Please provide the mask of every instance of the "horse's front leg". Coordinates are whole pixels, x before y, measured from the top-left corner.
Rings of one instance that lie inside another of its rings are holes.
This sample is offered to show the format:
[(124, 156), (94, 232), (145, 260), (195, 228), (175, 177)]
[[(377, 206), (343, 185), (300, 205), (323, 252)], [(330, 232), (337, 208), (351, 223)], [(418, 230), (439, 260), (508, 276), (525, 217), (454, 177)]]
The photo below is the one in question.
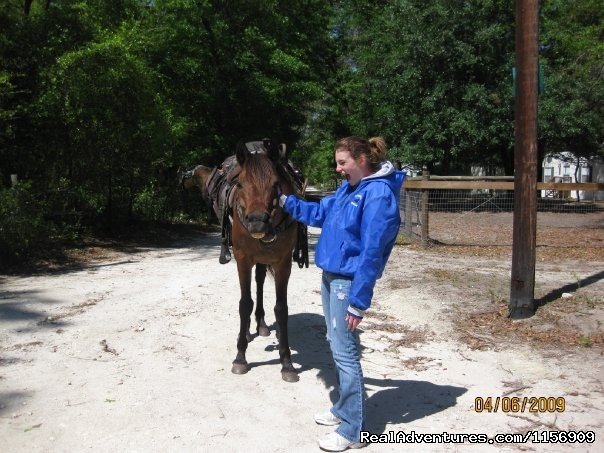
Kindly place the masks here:
[(233, 374), (245, 374), (250, 370), (245, 355), (248, 343), (248, 339), (250, 322), (250, 318), (253, 308), (253, 301), (251, 297), (251, 274), (253, 265), (247, 264), (242, 261), (237, 261), (241, 295), (239, 304), (240, 327), (237, 342), (237, 354), (232, 367)]
[(257, 334), (261, 336), (269, 336), (270, 331), (265, 321), (265, 311), (263, 305), (263, 289), (267, 271), (267, 266), (259, 263), (255, 267), (255, 277), (257, 293), (256, 302), (255, 318), (257, 323)]
[(289, 254), (287, 261), (275, 268), (276, 303), (274, 311), (279, 330), (279, 349), (280, 361), (282, 365), (281, 371), (283, 380), (290, 382), (297, 382), (299, 378), (298, 374), (293, 365), (291, 359), (291, 352), (289, 347), (288, 334), (288, 315), (287, 292), (288, 283), (291, 272), (291, 259)]

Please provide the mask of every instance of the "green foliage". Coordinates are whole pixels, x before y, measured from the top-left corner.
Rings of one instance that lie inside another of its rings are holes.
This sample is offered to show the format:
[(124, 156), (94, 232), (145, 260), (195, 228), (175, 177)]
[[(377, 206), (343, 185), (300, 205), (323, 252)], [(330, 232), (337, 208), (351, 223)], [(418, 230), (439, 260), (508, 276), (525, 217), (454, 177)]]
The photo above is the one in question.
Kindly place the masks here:
[(406, 162), (433, 167), (438, 163), (444, 173), (456, 162), (489, 164), (503, 150), (509, 150), (512, 144), (512, 103), (509, 80), (513, 49), (513, 2), (506, 0), (484, 0), (472, 2), (453, 2), (442, 0), (432, 2), (408, 1), (389, 2), (386, 6), (362, 2), (352, 4), (346, 24), (349, 59), (343, 67), (350, 81), (345, 87), (344, 98), (350, 109), (348, 123), (350, 132), (366, 135), (384, 135), (392, 150), (392, 156)]
[(0, 100), (5, 100), (0, 106), (0, 147), (3, 148), (9, 146), (9, 141), (15, 139), (13, 126), (17, 112), (17, 111), (5, 101), (14, 94), (15, 87), (10, 80), (10, 74), (6, 71), (0, 71)]
[(88, 201), (89, 207), (105, 214), (108, 222), (113, 222), (112, 216), (117, 208), (131, 212), (133, 200), (139, 190), (145, 187), (154, 171), (154, 163), (161, 160), (166, 143), (170, 142), (169, 118), (156, 92), (152, 75), (144, 63), (131, 52), (118, 34), (112, 38), (78, 51), (66, 53), (49, 72), (47, 90), (41, 101), (48, 115), (44, 119), (49, 123), (55, 123), (60, 134), (55, 137), (55, 164), (69, 170), (69, 180), (84, 193), (83, 199)]
[(588, 348), (592, 346), (593, 345), (593, 341), (592, 340), (589, 336), (581, 335), (578, 340), (579, 345), (583, 347)]
[(604, 85), (601, 80), (604, 69), (604, 35), (602, 23), (602, 15), (604, 8), (603, 3), (592, 0), (579, 0), (571, 4), (557, 0), (546, 3), (542, 11), (542, 33), (541, 40), (544, 44), (541, 59), (545, 73), (545, 92), (541, 98), (540, 111), (540, 138), (543, 145), (543, 152), (551, 152), (572, 151), (575, 155), (590, 158), (596, 156), (604, 156)]
[(339, 177), (334, 172), (335, 167), (334, 160), (334, 143), (330, 140), (324, 140), (323, 142), (316, 144), (311, 153), (308, 154), (308, 158), (304, 162), (305, 171), (304, 174), (313, 184), (333, 185), (335, 180)]
[(49, 233), (48, 227), (44, 219), (45, 207), (44, 203), (33, 190), (30, 183), (20, 183), (15, 187), (7, 189), (0, 188), (0, 262), (5, 266), (15, 262), (21, 261), (37, 247), (44, 243)]
[(134, 212), (144, 220), (149, 221), (165, 220), (168, 203), (167, 195), (161, 191), (156, 184), (151, 183), (137, 194), (134, 201)]
[(160, 74), (166, 98), (173, 107), (172, 111), (180, 127), (177, 153), (184, 157), (193, 149), (199, 161), (185, 163), (189, 166), (202, 160), (207, 164), (216, 164), (232, 153), (237, 142), (267, 136), (275, 137), (290, 144), (295, 143), (299, 135), (298, 129), (304, 124), (310, 103), (322, 96), (320, 48), (328, 45), (327, 25), (330, 11), (328, 3), (320, 1), (291, 1), (239, 2), (235, 5), (227, 2), (199, 2), (183, 0), (167, 0), (155, 3), (152, 13), (141, 26), (147, 36), (141, 44), (151, 66)]
[[(383, 2), (356, 0), (336, 3), (333, 18), (332, 38), (335, 45), (335, 74), (326, 81), (326, 94), (321, 103), (315, 104), (303, 140), (318, 145), (326, 134), (333, 140), (346, 135), (383, 135), (390, 146), (390, 157), (408, 163), (423, 165), (441, 174), (468, 171), (471, 165), (504, 169), (505, 174), (513, 174), (514, 126), (514, 100), (511, 88), (511, 72), (515, 58), (515, 3), (510, 0), (437, 1), (402, 0)], [(539, 152), (569, 150), (586, 157), (603, 154), (604, 86), (601, 79), (604, 58), (601, 21), (604, 5), (594, 0), (583, 0), (574, 3), (553, 0), (540, 6), (540, 62), (544, 68), (546, 89), (539, 101)]]

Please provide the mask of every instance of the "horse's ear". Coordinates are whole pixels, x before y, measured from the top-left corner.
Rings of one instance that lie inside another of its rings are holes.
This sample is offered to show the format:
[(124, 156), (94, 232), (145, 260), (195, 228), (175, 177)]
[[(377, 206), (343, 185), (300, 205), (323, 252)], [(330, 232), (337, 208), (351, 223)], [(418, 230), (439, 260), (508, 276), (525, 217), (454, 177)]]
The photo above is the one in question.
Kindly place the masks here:
[(244, 142), (240, 141), (237, 143), (236, 150), (236, 155), (237, 163), (238, 161), (240, 167), (244, 167), (243, 166), (247, 158), (249, 157), (250, 153), (246, 146)]
[(266, 146), (268, 142), (265, 142), (265, 148), (267, 149), (269, 157), (271, 160), (278, 163), (282, 163), (286, 162), (286, 144), (282, 143), (278, 145), (271, 141), (268, 141), (269, 146)]
[(274, 149), (273, 141), (269, 138), (263, 138), (262, 141), (263, 145), (269, 156), (273, 153)]

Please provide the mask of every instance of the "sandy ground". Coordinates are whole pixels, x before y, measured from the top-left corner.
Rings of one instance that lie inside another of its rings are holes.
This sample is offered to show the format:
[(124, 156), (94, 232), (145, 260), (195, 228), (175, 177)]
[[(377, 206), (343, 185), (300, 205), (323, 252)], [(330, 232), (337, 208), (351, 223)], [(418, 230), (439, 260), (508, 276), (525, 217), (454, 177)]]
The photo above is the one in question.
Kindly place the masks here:
[[(289, 287), (290, 340), (294, 362), (300, 373), (299, 383), (287, 383), (281, 380), (273, 313), (273, 281), (267, 281), (265, 296), (271, 337), (256, 337), (247, 348), (251, 371), (242, 377), (229, 372), (236, 352), (238, 286), (235, 264), (218, 265), (218, 236), (211, 234), (169, 246), (132, 249), (89, 262), (86, 266), (31, 276), (0, 276), (0, 451), (5, 452), (193, 452), (216, 451), (274, 452), (318, 451), (316, 439), (332, 429), (314, 424), (312, 414), (329, 408), (334, 395), (335, 375), (325, 340), (319, 290), (320, 272), (312, 263), (309, 269), (294, 268)], [(371, 433), (474, 434), (519, 433), (553, 431), (595, 432), (595, 442), (554, 445), (533, 442), (484, 444), (372, 443), (363, 452), (413, 451), (604, 451), (604, 398), (602, 347), (538, 347), (511, 332), (505, 339), (474, 330), (467, 335), (484, 340), (488, 347), (476, 348), (465, 341), (457, 321), (470, 314), (491, 307), (497, 287), (483, 286), (465, 294), (451, 276), (452, 268), (473, 275), (488, 274), (505, 282), (509, 277), (509, 261), (489, 258), (462, 259), (434, 255), (410, 246), (396, 246), (385, 275), (377, 284), (374, 307), (361, 326), (364, 368), (368, 392), (368, 429)], [(603, 262), (537, 269), (538, 288), (560, 288), (582, 279), (591, 283), (579, 289), (592, 304), (604, 293), (604, 280), (590, 277), (604, 269)], [(529, 411), (530, 404), (503, 412), (504, 398), (564, 398), (564, 412)], [(475, 412), (475, 398), (500, 397), (498, 411)], [(595, 328), (602, 330), (599, 310)]]

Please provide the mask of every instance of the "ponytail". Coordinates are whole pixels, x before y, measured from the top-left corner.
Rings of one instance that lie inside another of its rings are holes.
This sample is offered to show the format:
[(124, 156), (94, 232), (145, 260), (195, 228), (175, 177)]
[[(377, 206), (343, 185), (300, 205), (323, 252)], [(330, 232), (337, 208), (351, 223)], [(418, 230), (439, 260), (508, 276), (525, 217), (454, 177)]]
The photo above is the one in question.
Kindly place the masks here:
[(385, 141), (382, 137), (373, 137), (368, 140), (357, 136), (353, 136), (339, 139), (335, 146), (336, 151), (341, 148), (347, 149), (355, 160), (359, 159), (361, 155), (365, 155), (373, 172), (378, 170), (387, 157), (387, 147)]
[(387, 146), (385, 140), (380, 136), (376, 137), (373, 137), (368, 140), (370, 145), (371, 151), (370, 162), (378, 164), (386, 160), (387, 156)]

